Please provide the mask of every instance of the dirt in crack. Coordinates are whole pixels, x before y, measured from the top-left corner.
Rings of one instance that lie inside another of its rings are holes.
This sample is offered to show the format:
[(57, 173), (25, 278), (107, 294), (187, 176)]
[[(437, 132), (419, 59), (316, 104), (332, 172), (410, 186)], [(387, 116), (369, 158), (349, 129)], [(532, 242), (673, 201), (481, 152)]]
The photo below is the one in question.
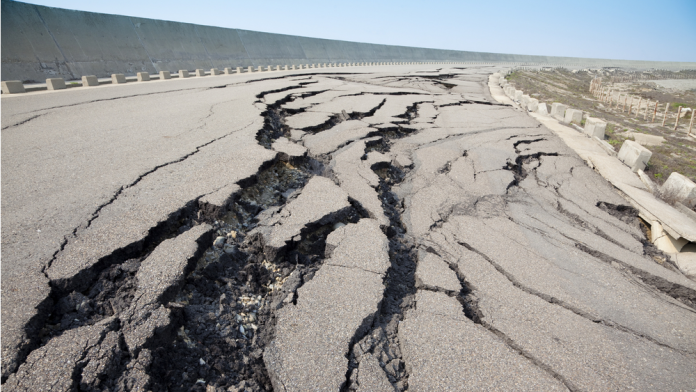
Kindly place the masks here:
[[(195, 269), (187, 278), (183, 290), (171, 305), (184, 309), (176, 322), (177, 334), (171, 343), (153, 350), (153, 361), (149, 373), (152, 379), (151, 389), (155, 391), (224, 390), (231, 387), (254, 391), (273, 390), (262, 358), (263, 348), (274, 339), (275, 312), (287, 302), (288, 295), (310, 279), (322, 264), (326, 238), (334, 229), (336, 222), (304, 229), (300, 240), (289, 245), (279, 257), (269, 263), (258, 243), (247, 233), (257, 225), (256, 216), (268, 207), (284, 205), (291, 194), (302, 188), (313, 174), (322, 171), (322, 164), (312, 160), (306, 160), (296, 166), (283, 162), (277, 162), (258, 173), (255, 184), (245, 188), (227, 213), (214, 226), (218, 236), (225, 238), (224, 244), (212, 245), (199, 260)], [(361, 218), (354, 208), (337, 219), (345, 223), (355, 223)]]
[(343, 391), (353, 391), (359, 388), (360, 361), (369, 354), (378, 359), (388, 379), (399, 392), (408, 389), (408, 375), (402, 355), (398, 338), (398, 327), (405, 311), (414, 305), (415, 285), (416, 255), (412, 239), (408, 236), (401, 220), (403, 209), (402, 201), (391, 191), (392, 186), (402, 181), (406, 175), (403, 171), (391, 165), (373, 168), (380, 178), (378, 192), (385, 214), (390, 219), (390, 225), (387, 229), (387, 236), (389, 240), (389, 256), (391, 264), (385, 278), (385, 292), (378, 313), (375, 317), (373, 323), (364, 336), (357, 336), (349, 353), (349, 368), (347, 374), (347, 380), (343, 387)]
[(152, 229), (146, 238), (114, 253), (100, 260), (89, 272), (85, 278), (59, 284), (52, 283), (52, 291), (50, 296), (54, 304), (38, 337), (38, 347), (44, 346), (52, 339), (61, 335), (66, 331), (96, 323), (109, 317), (120, 314), (130, 306), (137, 288), (136, 276), (141, 264), (159, 244), (178, 235), (187, 230), (196, 223), (193, 202), (189, 204)]
[(506, 165), (501, 169), (512, 171), (515, 179), (506, 187), (509, 189), (514, 186), (518, 186), (527, 177), (530, 172), (534, 172), (540, 165), (542, 156), (559, 156), (559, 153), (551, 153), (537, 152), (537, 153), (526, 155), (519, 155), (514, 162), (508, 161)]
[(431, 101), (420, 101), (409, 105), (404, 113), (396, 116), (394, 116), (405, 120), (401, 122), (393, 122), (394, 126), (386, 127), (374, 128), (375, 130), (369, 133), (366, 137), (381, 136), (381, 139), (370, 141), (366, 143), (365, 155), (363, 159), (367, 159), (367, 154), (372, 151), (376, 151), (384, 153), (389, 151), (394, 139), (397, 139), (405, 137), (417, 132), (417, 129), (411, 128), (409, 126), (414, 119), (418, 118), (419, 114), (418, 110), (420, 105), (424, 103), (431, 103)]
[[(275, 102), (267, 105), (267, 109), (261, 114), (264, 119), (264, 126), (257, 134), (256, 138), (261, 145), (269, 150), (274, 141), (281, 137), (290, 135), (290, 129), (285, 123), (285, 117), (291, 115), (303, 112), (306, 109), (288, 109), (283, 107), (286, 103), (291, 102), (298, 98), (306, 98), (326, 92), (328, 90), (314, 91), (300, 93), (294, 92)], [(262, 99), (269, 93), (279, 92), (303, 88), (307, 85), (315, 82), (303, 82), (296, 86), (292, 86), (282, 89), (260, 93), (257, 98)]]

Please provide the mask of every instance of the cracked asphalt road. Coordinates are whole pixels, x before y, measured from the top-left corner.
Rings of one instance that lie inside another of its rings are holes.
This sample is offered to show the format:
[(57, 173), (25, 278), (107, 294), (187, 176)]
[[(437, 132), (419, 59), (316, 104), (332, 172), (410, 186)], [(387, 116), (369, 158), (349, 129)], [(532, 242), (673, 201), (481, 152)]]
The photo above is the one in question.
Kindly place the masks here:
[(409, 66), (402, 66), (207, 77), (2, 97), (2, 388), (9, 390), (115, 390), (288, 391), (321, 390), (367, 391), (478, 390), (695, 390), (696, 384), (696, 282), (649, 258), (635, 212), (623, 211), (624, 200), (553, 133), (518, 109), (493, 102), (486, 84), (495, 67)]

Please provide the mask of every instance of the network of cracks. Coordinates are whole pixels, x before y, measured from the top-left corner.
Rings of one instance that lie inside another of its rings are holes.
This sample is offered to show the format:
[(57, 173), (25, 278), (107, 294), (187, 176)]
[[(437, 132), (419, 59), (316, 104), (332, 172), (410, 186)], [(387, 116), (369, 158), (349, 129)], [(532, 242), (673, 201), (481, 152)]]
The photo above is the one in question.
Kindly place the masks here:
[[(150, 230), (145, 239), (107, 256), (74, 281), (54, 282), (43, 317), (15, 372), (3, 379), (4, 389), (19, 385), (41, 362), (41, 356), (72, 341), (77, 354), (67, 390), (238, 391), (270, 391), (277, 382), (264, 361), (264, 352), (275, 338), (279, 311), (302, 300), (298, 291), (310, 282), (331, 256), (326, 240), (337, 230), (381, 214), (387, 219), (379, 226), (387, 240), (389, 267), (383, 275), (383, 295), (376, 308), (354, 332), (346, 349), (346, 373), (339, 389), (346, 391), (365, 390), (361, 382), (361, 361), (374, 357), (394, 391), (409, 390), (410, 367), (400, 341), (399, 326), (415, 307), (418, 291), (434, 291), (456, 299), (463, 315), (570, 390), (579, 388), (489, 322), (479, 307), (477, 292), (458, 263), (447, 261), (447, 266), (459, 280), (460, 291), (426, 285), (415, 277), (420, 257), (429, 254), (447, 258), (433, 243), (409, 232), (405, 216), (408, 205), (396, 188), (415, 183), (415, 153), (405, 160), (394, 159), (401, 151), (391, 154), (396, 141), (432, 131), (443, 107), (492, 106), (489, 102), (467, 99), (451, 92), (456, 74), (417, 75), (370, 80), (370, 88), (354, 96), (374, 98), (375, 105), (366, 111), (343, 110), (329, 114), (324, 121), (298, 130), (288, 126), (288, 118), (309, 111), (315, 104), (286, 106), (290, 103), (317, 98), (333, 90), (322, 86), (323, 78), (346, 83), (366, 83), (346, 76), (313, 75), (292, 79), (290, 86), (257, 94), (258, 104), (264, 106), (264, 124), (255, 137), (259, 144), (270, 150), (279, 139), (302, 147), (307, 135), (327, 134), (344, 122), (369, 120), (389, 105), (391, 97), (411, 97), (410, 102), (401, 106), (401, 113), (391, 113), (389, 124), (367, 123), (368, 131), (334, 145), (328, 153), (280, 154), (265, 163), (254, 176), (238, 182), (239, 188), (222, 208), (192, 200)], [(379, 178), (370, 188), (382, 206), (378, 212), (350, 196), (349, 205), (307, 222), (281, 246), (271, 247), (263, 231), (271, 213), (280, 213), (302, 196), (305, 187), (314, 178), (323, 177), (340, 186), (342, 181), (334, 170), (336, 153), (363, 142), (361, 161), (369, 161), (373, 156), (392, 157), (378, 160), (368, 168)], [(520, 136), (512, 143), (513, 155), (499, 170), (510, 173), (505, 194), (491, 202), (501, 210), (518, 199), (525, 179), (535, 177), (545, 158), (558, 156), (557, 152), (529, 151), (524, 148), (544, 142), (548, 136)], [(696, 292), (645, 272), (578, 242), (577, 249), (601, 260), (692, 309), (696, 309)], [(482, 257), (519, 289), (587, 318), (593, 318), (581, 309), (528, 287), (488, 255), (461, 239), (457, 245)], [(437, 231), (455, 214), (473, 214), (491, 200), (483, 197), (458, 203), (429, 226)], [(638, 225), (637, 212), (629, 207), (602, 202), (596, 206), (630, 225)], [(150, 266), (170, 249), (180, 249), (181, 260), (168, 275)], [(613, 239), (558, 204), (558, 212), (593, 235)], [(147, 273), (170, 276), (163, 286), (144, 293), (140, 279), (150, 279)], [(435, 171), (432, 176), (447, 176), (457, 170), (457, 158), (468, 156), (466, 150)], [(431, 91), (393, 88), (399, 82), (415, 86), (431, 85)], [(664, 257), (640, 237), (647, 255)], [(448, 135), (425, 144), (434, 146), (462, 135)], [(448, 102), (434, 103), (433, 95), (456, 95)], [(493, 133), (502, 129), (492, 125), (486, 132)], [(608, 323), (630, 333), (639, 334), (627, 328)], [(430, 118), (420, 116), (427, 106)], [(380, 92), (380, 84), (393, 83)], [(280, 97), (269, 103), (268, 96)], [(299, 130), (305, 137), (295, 137)]]

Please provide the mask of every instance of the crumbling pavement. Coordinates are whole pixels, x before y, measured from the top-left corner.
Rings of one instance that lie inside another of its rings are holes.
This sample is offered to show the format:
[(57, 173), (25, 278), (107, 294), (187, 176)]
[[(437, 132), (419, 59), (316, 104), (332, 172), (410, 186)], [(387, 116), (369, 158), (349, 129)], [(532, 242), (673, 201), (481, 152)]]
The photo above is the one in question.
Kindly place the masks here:
[[(48, 190), (23, 200), (20, 193), (32, 187), (15, 174), (3, 175), (3, 210), (18, 211), (3, 221), (3, 388), (10, 390), (330, 390), (363, 391), (521, 389), (534, 390), (649, 389), (679, 390), (695, 388), (696, 338), (696, 282), (653, 260), (642, 232), (611, 186), (590, 168), (552, 132), (511, 107), (493, 103), (485, 83), (491, 68), (464, 68), (424, 71), (415, 66), (376, 74), (304, 74), (218, 86), (202, 80), (198, 89), (164, 91), (147, 97), (199, 115), (178, 125), (159, 114), (172, 130), (137, 134), (100, 159), (99, 145), (85, 144), (96, 160), (132, 159), (102, 186), (110, 192), (89, 193), (87, 182), (73, 179), (73, 193), (52, 199)], [(63, 115), (66, 127), (81, 108), (99, 108), (120, 129), (137, 128), (140, 117), (117, 120), (119, 111), (136, 107), (142, 98), (135, 93), (109, 108), (99, 96), (61, 108), (40, 97), (35, 112), (24, 112), (3, 101), (3, 119), (40, 116), (2, 132), (37, 132), (49, 120)], [(53, 237), (20, 266), (26, 252), (24, 238), (37, 226), (48, 227)], [(76, 170), (72, 163), (48, 157), (28, 165), (30, 173), (55, 164), (57, 174)], [(20, 158), (10, 152), (3, 134), (3, 167)], [(67, 209), (47, 218), (36, 202)], [(194, 109), (186, 108), (186, 97), (194, 93), (199, 100)], [(33, 283), (26, 298), (17, 293), (24, 281)], [(16, 284), (5, 280), (8, 262), (11, 276), (23, 276)], [(13, 133), (8, 142), (28, 142)], [(55, 186), (70, 185), (69, 176)]]

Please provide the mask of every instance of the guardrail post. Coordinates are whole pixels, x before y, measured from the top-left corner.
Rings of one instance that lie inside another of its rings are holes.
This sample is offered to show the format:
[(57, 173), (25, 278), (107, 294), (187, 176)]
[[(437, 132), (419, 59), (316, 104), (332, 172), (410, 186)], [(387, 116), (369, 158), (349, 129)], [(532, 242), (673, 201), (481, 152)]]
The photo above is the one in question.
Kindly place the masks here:
[(682, 106), (679, 106), (678, 109), (675, 123), (674, 130), (675, 132), (677, 129), (680, 117)]
[(82, 76), (82, 85), (83, 87), (90, 86), (96, 86), (99, 84), (98, 79), (96, 76), (92, 75), (88, 75), (86, 76)]
[(26, 91), (24, 87), (22, 82), (18, 80), (13, 80), (9, 81), (2, 81), (1, 86), (2, 84), (2, 92), (5, 94), (10, 94), (25, 93)]
[(126, 79), (124, 74), (112, 74), (111, 77), (112, 84), (124, 84), (126, 83)]
[(65, 89), (66, 87), (65, 80), (62, 78), (48, 78), (47, 80), (46, 78), (47, 89), (50, 90), (54, 90)]

